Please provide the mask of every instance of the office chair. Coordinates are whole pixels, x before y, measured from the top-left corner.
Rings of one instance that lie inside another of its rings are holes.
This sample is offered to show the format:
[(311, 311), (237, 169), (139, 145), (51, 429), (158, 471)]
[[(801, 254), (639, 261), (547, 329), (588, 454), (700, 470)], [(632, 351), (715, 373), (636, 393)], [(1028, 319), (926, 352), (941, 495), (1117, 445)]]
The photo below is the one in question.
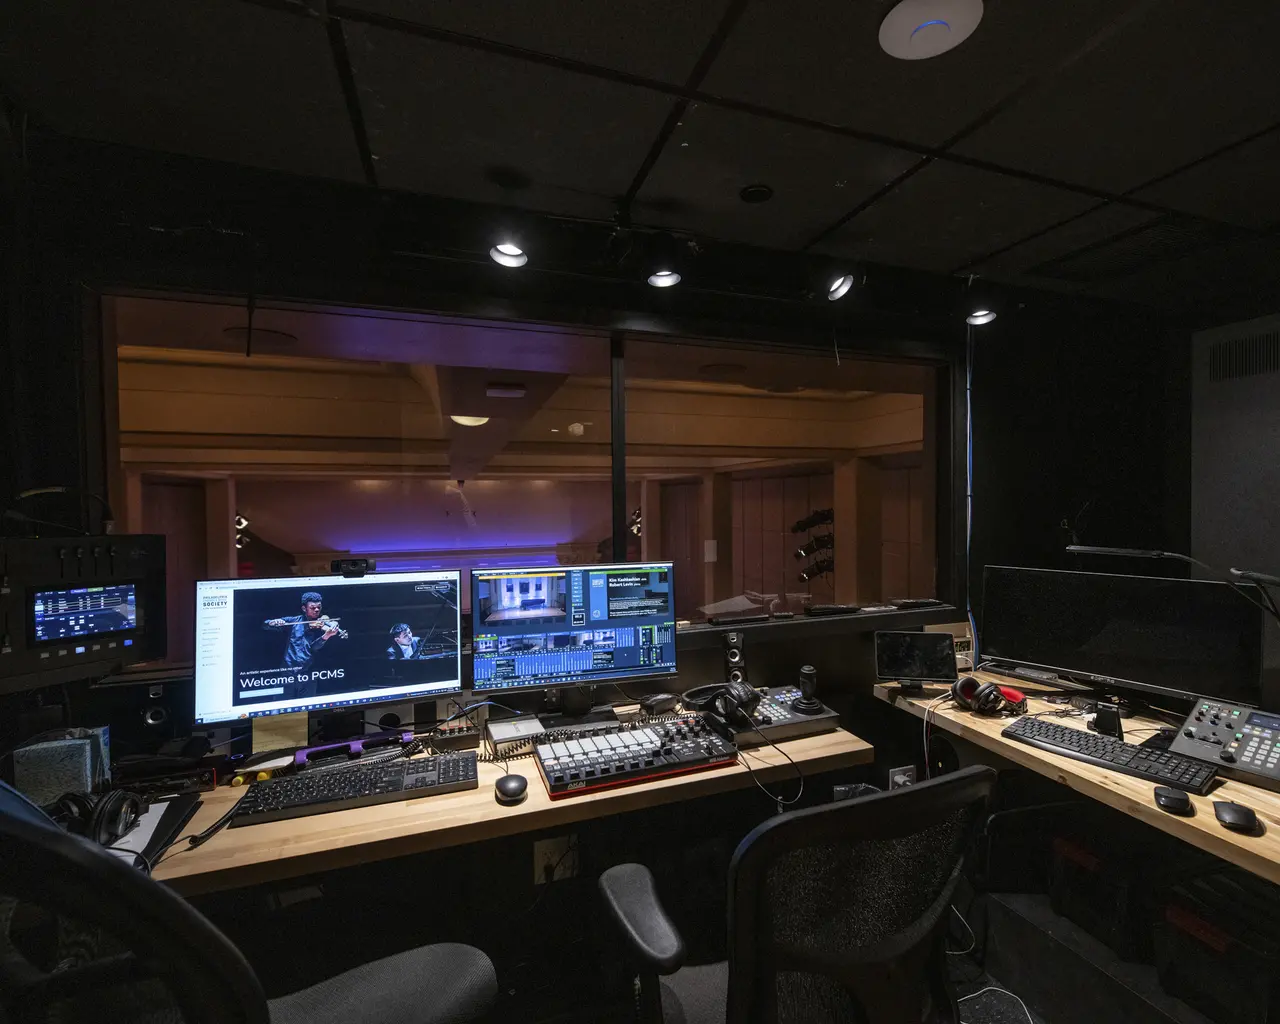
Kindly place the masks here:
[(728, 870), (728, 962), (684, 968), (685, 950), (681, 937), (662, 908), (649, 869), (635, 863), (616, 866), (603, 873), (598, 883), (610, 915), (622, 932), (640, 979), (637, 1011), (644, 1024), (777, 1024), (781, 1022), (855, 1022), (917, 1024), (959, 1021), (954, 995), (947, 981), (945, 941), (949, 908), (968, 846), (979, 825), (997, 773), (986, 766), (976, 766), (910, 787), (779, 815), (756, 828), (738, 846)]
[(434, 1024), (460, 1024), (481, 1019), (496, 997), (496, 976), (490, 960), (479, 950), (460, 944), (437, 944), (410, 950), (364, 965), (290, 995), (268, 1001), (253, 970), (236, 947), (192, 906), (125, 860), (80, 837), (63, 832), (40, 809), (0, 781), (0, 1021), (127, 1020), (150, 1024), (236, 1022), (240, 1024), (350, 1024), (357, 1021)]

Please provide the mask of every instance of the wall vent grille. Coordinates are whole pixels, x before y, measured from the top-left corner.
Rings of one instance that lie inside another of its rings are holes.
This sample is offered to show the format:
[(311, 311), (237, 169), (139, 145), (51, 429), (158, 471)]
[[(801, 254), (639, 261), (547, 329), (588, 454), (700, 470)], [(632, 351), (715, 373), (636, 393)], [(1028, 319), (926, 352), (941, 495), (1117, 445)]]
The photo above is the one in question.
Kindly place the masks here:
[(1209, 381), (1216, 382), (1280, 372), (1280, 330), (1223, 340), (1212, 343), (1209, 348)]

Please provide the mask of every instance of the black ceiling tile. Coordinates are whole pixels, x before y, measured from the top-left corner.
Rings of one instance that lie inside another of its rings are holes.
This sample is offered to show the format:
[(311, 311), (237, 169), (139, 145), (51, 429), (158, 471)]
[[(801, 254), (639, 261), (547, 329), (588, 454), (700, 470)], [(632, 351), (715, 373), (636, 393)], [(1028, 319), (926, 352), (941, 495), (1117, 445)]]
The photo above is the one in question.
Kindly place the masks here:
[(1048, 87), (1031, 94), (957, 146), (960, 153), (1103, 190), (1123, 192), (1280, 120), (1280, 75), (1276, 70), (1275, 39), (1280, 33), (1280, 5), (1273, 0), (1239, 0), (1227, 5), (1185, 0), (1154, 4), (1146, 17), (1127, 26), (1057, 77)]
[(218, 159), (241, 164), (349, 180), (363, 180), (359, 156), (322, 22), (226, 0), (134, 0), (127, 7), (84, 0), (5, 4), (0, 40), (0, 79), (22, 106), (51, 127), (66, 134)]
[(729, 0), (690, 3), (685, 0), (431, 0), (345, 0), (343, 6), (587, 63), (676, 84), (683, 84), (716, 28)]
[(1038, 265), (1140, 226), (1154, 219), (1159, 214), (1113, 203), (1103, 205), (1082, 215), (1072, 216), (1063, 223), (965, 269), (974, 273), (1004, 275), (1021, 274)]
[(672, 100), (649, 91), (378, 28), (348, 23), (349, 49), (380, 183), (389, 187), (578, 216), (607, 218), (614, 213), (616, 197), (624, 193), (669, 111)]
[[(722, 239), (794, 250), (920, 159), (913, 154), (702, 104), (691, 104), (648, 178), (633, 208), (636, 221), (693, 229)], [(751, 205), (738, 198), (743, 186), (763, 183), (774, 189), (770, 201)]]
[(706, 91), (811, 118), (930, 146), (938, 145), (1018, 88), (1028, 78), (1061, 60), (1116, 15), (1116, 0), (987, 0), (985, 18), (972, 36), (956, 49), (930, 60), (906, 61), (890, 57), (878, 46), (878, 27), (892, 4), (853, 0), (811, 0), (805, 3), (759, 2), (750, 6), (703, 83)]
[(823, 251), (898, 265), (945, 272), (1091, 207), (1097, 201), (1080, 195), (986, 171), (935, 161), (864, 211), (819, 246)]
[(1253, 310), (1247, 315), (1262, 315), (1280, 309), (1280, 239), (1254, 237), (1206, 248), (1171, 260), (1150, 265), (1125, 276), (1092, 284), (1089, 289), (1092, 294), (1129, 301), (1141, 302), (1170, 309), (1206, 309), (1230, 300), (1237, 308)]
[(1259, 227), (1280, 223), (1280, 148), (1280, 130), (1275, 130), (1251, 142), (1181, 172), (1157, 184), (1136, 192), (1135, 197), (1236, 225)]
[(1032, 269), (1035, 274), (1084, 283), (1120, 278), (1156, 266), (1161, 266), (1211, 248), (1220, 247), (1243, 237), (1243, 230), (1220, 224), (1184, 216), (1163, 216), (1136, 230), (1122, 233), (1110, 240), (1046, 262)]

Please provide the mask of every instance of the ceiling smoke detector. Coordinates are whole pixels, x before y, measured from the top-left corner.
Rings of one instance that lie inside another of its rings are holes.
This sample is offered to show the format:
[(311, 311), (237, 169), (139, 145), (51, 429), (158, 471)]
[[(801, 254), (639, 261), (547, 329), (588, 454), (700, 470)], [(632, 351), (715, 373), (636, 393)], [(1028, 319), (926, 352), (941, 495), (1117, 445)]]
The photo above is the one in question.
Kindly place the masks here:
[(983, 16), (983, 0), (901, 0), (888, 14), (881, 24), (878, 37), (881, 48), (892, 57), (907, 60), (925, 59), (937, 56), (959, 45), (975, 31)]

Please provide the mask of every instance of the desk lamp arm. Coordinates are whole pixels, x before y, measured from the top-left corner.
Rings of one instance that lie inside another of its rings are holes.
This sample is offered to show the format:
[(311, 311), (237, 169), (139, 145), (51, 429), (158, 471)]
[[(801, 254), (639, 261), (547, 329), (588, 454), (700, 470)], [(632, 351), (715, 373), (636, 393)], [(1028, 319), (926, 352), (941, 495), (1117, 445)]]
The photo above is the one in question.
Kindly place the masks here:
[[(1269, 616), (1280, 622), (1280, 609), (1266, 588), (1269, 584), (1280, 586), (1280, 578), (1258, 573), (1233, 569), (1226, 573), (1194, 557), (1179, 553), (1155, 550), (1073, 544), (1066, 547), (1068, 553), (1134, 558), (1175, 560), (1197, 567), (1217, 579), (1228, 584), (1236, 593)], [(1256, 598), (1239, 585), (1238, 579), (1255, 585), (1260, 598)]]

